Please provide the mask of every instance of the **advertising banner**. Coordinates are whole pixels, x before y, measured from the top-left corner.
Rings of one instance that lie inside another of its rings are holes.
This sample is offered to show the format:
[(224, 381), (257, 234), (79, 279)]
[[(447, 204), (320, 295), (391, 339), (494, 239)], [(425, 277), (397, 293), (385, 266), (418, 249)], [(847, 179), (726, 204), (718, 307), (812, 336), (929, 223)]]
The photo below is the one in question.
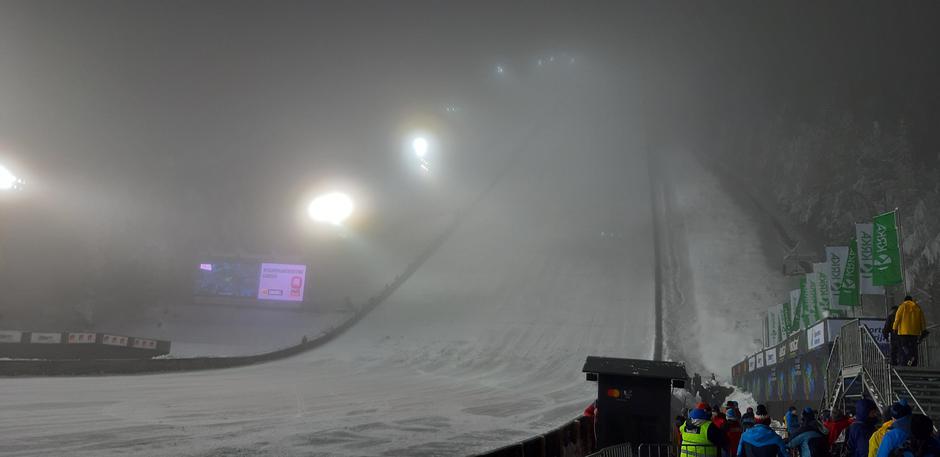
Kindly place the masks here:
[(759, 369), (764, 367), (764, 353), (762, 352), (760, 352), (755, 355), (756, 360), (756, 368)]
[(810, 351), (822, 345), (826, 342), (825, 335), (825, 322), (820, 322), (813, 326), (807, 330), (807, 350)]
[(765, 352), (764, 358), (766, 366), (770, 366), (776, 364), (776, 348), (771, 348)]
[(839, 290), (838, 298), (838, 302), (841, 306), (852, 307), (852, 308), (860, 306), (859, 291), (859, 266), (856, 240), (854, 238), (850, 243), (848, 249), (848, 256), (846, 259), (844, 272)]
[(755, 370), (756, 368), (756, 359), (754, 356), (750, 356), (748, 360), (748, 371), (750, 372)]
[[(802, 321), (800, 303), (801, 305), (801, 290), (799, 289), (790, 290), (788, 308), (789, 306), (789, 312), (784, 314), (788, 315), (787, 328), (787, 336), (802, 329)], [(801, 281), (802, 284), (805, 281)]]
[(832, 309), (830, 299), (831, 293), (830, 289), (829, 266), (828, 262), (814, 263), (814, 272), (816, 275), (816, 297), (817, 301), (816, 306), (820, 315), (817, 320), (827, 316), (835, 316), (838, 314)]
[(873, 269), (874, 251), (872, 231), (873, 229), (873, 224), (865, 223), (863, 224), (856, 224), (856, 242), (858, 251), (859, 263), (859, 285), (861, 294), (884, 295), (885, 291), (883, 287), (874, 285), (873, 278)]
[(873, 245), (874, 249), (873, 258), (873, 284), (878, 285), (893, 285), (902, 283), (901, 258), (896, 216), (897, 212), (889, 212), (875, 217), (873, 225)]
[(13, 331), (5, 330), (0, 332), (0, 343), (20, 343), (22, 339), (22, 332), (18, 331)]
[(783, 305), (775, 305), (768, 310), (768, 321), (769, 341), (768, 346), (775, 346), (780, 343), (785, 336), (782, 324), (782, 317)]
[[(882, 329), (885, 323), (885, 319), (862, 319), (858, 321), (862, 326), (866, 327), (877, 343), (883, 354), (889, 354), (889, 343), (882, 333)], [(832, 342), (840, 332), (842, 326), (849, 322), (854, 322), (854, 320), (848, 319), (830, 319), (826, 321), (828, 338)]]
[(804, 328), (808, 328), (815, 322), (816, 322), (822, 318), (822, 312), (819, 307), (818, 300), (818, 294), (817, 290), (818, 286), (817, 279), (818, 273), (814, 271), (815, 272), (805, 275), (806, 285), (806, 300), (805, 298), (806, 310), (804, 316)]
[(788, 356), (792, 357), (798, 354), (799, 350), (799, 341), (801, 333), (795, 333), (795, 334), (791, 336), (788, 342)]
[(257, 299), (262, 300), (288, 301), (303, 302), (306, 266), (301, 265), (262, 263)]
[(127, 347), (129, 338), (125, 336), (121, 336), (111, 335), (106, 334), (102, 336), (102, 344), (114, 346)]
[(96, 333), (68, 333), (67, 342), (69, 344), (94, 344), (96, 341)]
[(133, 338), (132, 347), (140, 349), (156, 349), (157, 345), (157, 341), (149, 339), (137, 338)]
[(62, 342), (62, 337), (61, 333), (45, 333), (33, 332), (30, 336), (30, 343), (41, 344), (58, 344)]
[(831, 314), (844, 317), (849, 315), (850, 308), (844, 307), (840, 304), (840, 293), (847, 260), (849, 254), (849, 250), (848, 246), (830, 246), (825, 248), (826, 256), (828, 265), (829, 293), (829, 299)]

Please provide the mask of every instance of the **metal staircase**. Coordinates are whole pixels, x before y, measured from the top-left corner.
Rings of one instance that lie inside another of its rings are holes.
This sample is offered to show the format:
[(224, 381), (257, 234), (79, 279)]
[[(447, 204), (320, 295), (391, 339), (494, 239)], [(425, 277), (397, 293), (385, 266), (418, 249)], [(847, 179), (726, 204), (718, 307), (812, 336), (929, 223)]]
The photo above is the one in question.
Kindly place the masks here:
[(829, 409), (837, 408), (845, 410), (846, 403), (862, 397), (870, 398), (882, 409), (899, 399), (907, 399), (915, 411), (935, 418), (940, 417), (940, 368), (931, 365), (931, 354), (937, 346), (931, 337), (920, 343), (920, 367), (892, 367), (888, 359), (868, 329), (855, 320), (845, 324), (834, 342), (826, 372), (826, 394), (823, 407)]

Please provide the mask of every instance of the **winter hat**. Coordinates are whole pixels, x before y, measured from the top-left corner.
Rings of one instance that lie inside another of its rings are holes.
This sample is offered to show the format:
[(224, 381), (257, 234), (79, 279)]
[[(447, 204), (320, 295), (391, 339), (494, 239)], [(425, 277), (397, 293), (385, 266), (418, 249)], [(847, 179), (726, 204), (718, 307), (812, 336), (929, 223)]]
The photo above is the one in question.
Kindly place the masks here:
[(768, 421), (770, 420), (769, 414), (766, 406), (762, 404), (757, 406), (755, 413), (755, 421), (759, 422)]
[(891, 417), (894, 419), (899, 419), (911, 415), (912, 410), (905, 399), (902, 399), (895, 403), (891, 406)]
[(710, 419), (710, 414), (704, 409), (700, 408), (696, 408), (691, 411), (689, 417), (694, 420), (706, 420)]
[(729, 408), (726, 412), (726, 419), (732, 421), (738, 420), (737, 414), (733, 408)]
[(814, 411), (809, 407), (805, 407), (802, 413), (802, 420), (805, 422), (810, 422), (815, 421), (816, 417), (816, 415)]

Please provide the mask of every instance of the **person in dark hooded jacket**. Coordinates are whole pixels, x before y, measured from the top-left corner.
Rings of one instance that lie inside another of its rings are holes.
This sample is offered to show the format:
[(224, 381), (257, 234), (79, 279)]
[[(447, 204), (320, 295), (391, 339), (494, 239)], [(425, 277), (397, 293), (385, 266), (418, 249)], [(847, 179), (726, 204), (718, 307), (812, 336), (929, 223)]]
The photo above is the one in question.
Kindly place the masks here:
[(845, 453), (846, 457), (868, 457), (869, 440), (874, 433), (879, 420), (879, 413), (876, 405), (872, 400), (863, 398), (857, 401), (855, 405), (855, 422), (850, 425), (847, 431), (845, 443)]
[(803, 411), (800, 422), (800, 426), (790, 437), (787, 447), (791, 449), (800, 449), (800, 457), (827, 457), (829, 453), (829, 446), (827, 438), (828, 430), (816, 419), (816, 414), (812, 409), (807, 407)]
[(741, 418), (741, 423), (742, 427), (745, 431), (754, 426), (755, 424), (755, 415), (753, 407), (748, 407), (744, 413)]

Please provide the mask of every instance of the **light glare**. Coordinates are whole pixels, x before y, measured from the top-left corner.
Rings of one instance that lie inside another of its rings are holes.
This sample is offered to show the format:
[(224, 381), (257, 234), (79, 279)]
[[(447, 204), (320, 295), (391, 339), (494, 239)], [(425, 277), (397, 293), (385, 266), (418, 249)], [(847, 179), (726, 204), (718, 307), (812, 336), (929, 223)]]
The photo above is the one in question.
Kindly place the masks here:
[(416, 156), (420, 158), (424, 158), (427, 154), (429, 146), (428, 140), (422, 137), (416, 137), (412, 142), (412, 148)]
[(0, 190), (11, 190), (15, 188), (17, 184), (20, 180), (11, 172), (6, 168), (0, 164)]
[(352, 200), (348, 195), (338, 192), (332, 192), (317, 197), (312, 201), (308, 207), (308, 213), (311, 219), (317, 222), (326, 223), (337, 226), (342, 225), (342, 223), (350, 217), (354, 209), (354, 205)]

